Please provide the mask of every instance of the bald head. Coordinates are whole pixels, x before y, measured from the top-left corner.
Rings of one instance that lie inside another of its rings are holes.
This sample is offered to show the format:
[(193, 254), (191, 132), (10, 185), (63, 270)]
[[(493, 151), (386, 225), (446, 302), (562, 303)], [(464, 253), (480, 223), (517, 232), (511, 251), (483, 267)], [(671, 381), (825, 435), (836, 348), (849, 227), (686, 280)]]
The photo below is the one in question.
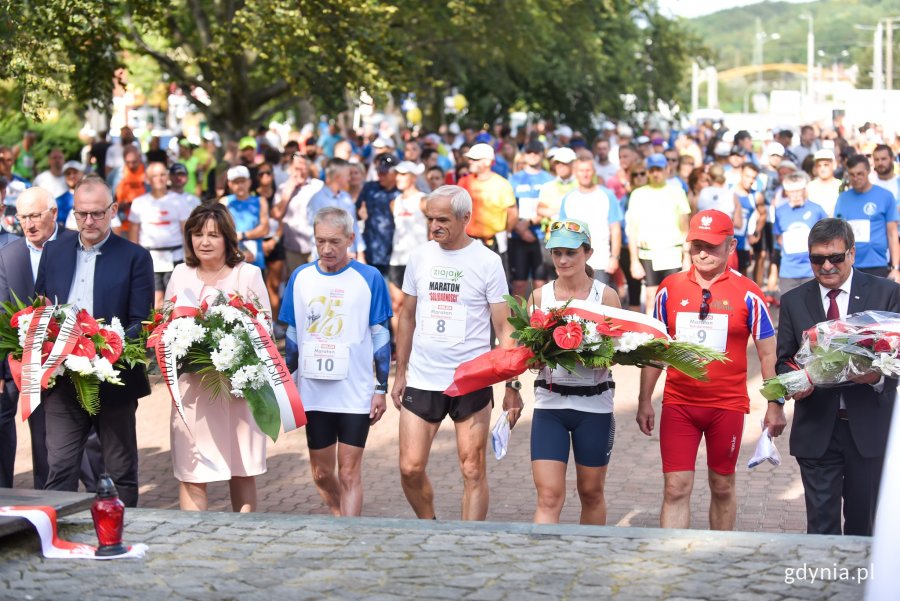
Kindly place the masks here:
[(43, 244), (52, 236), (56, 229), (57, 205), (53, 195), (48, 191), (39, 187), (32, 187), (22, 192), (17, 199), (16, 204), (17, 217), (22, 227), (25, 238), (33, 245), (38, 248), (42, 248)]

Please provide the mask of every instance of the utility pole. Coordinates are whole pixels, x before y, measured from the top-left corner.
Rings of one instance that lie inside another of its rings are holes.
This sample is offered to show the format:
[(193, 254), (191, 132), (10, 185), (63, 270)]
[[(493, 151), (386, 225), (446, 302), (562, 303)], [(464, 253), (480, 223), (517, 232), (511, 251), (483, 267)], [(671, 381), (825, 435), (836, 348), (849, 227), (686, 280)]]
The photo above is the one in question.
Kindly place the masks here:
[(815, 102), (814, 83), (814, 58), (815, 50), (814, 27), (814, 19), (812, 13), (800, 14), (800, 19), (808, 21), (807, 48), (807, 104), (812, 104)]
[(893, 18), (886, 18), (886, 36), (885, 59), (885, 84), (887, 90), (892, 90), (893, 76), (893, 43), (892, 39), (893, 35)]
[(884, 90), (883, 52), (883, 42), (884, 32), (883, 21), (879, 21), (875, 29), (873, 44), (873, 90)]

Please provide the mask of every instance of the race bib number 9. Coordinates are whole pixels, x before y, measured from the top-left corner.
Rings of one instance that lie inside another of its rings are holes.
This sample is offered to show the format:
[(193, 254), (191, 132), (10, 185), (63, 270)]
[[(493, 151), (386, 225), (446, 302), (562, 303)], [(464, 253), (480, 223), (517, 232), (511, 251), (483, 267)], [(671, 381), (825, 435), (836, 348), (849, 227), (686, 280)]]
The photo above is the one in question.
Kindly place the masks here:
[(421, 329), (421, 334), (432, 340), (453, 344), (457, 344), (465, 341), (467, 311), (465, 306), (453, 303), (442, 303), (432, 302), (425, 306)]
[(342, 380), (347, 377), (349, 369), (349, 347), (345, 344), (317, 341), (308, 341), (303, 343), (302, 364), (301, 377), (312, 379), (333, 380)]
[(699, 344), (723, 353), (726, 349), (728, 330), (728, 316), (723, 314), (711, 314), (701, 321), (696, 313), (680, 312), (676, 317), (676, 340)]

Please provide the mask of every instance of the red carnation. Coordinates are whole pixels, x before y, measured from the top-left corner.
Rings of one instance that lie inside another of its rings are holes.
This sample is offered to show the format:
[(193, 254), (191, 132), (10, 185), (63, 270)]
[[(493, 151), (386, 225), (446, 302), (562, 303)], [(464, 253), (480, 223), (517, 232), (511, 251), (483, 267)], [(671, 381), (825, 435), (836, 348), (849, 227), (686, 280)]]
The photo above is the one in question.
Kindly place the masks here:
[(11, 317), (10, 321), (10, 325), (15, 328), (18, 328), (19, 324), (20, 316), (33, 314), (35, 307), (29, 306), (17, 312)]
[(78, 312), (76, 319), (82, 333), (87, 336), (92, 336), (97, 334), (100, 329), (99, 323), (83, 309)]
[(228, 304), (233, 307), (237, 309), (242, 309), (244, 304), (242, 300), (239, 295), (232, 294)]
[(581, 344), (583, 337), (583, 333), (579, 324), (575, 322), (569, 322), (565, 325), (556, 327), (553, 332), (553, 336), (554, 340), (561, 349), (571, 350), (576, 348)]
[(112, 365), (116, 362), (122, 354), (123, 346), (123, 342), (117, 333), (107, 329), (100, 329), (99, 334), (104, 339), (103, 344), (100, 349), (101, 356), (107, 359)]

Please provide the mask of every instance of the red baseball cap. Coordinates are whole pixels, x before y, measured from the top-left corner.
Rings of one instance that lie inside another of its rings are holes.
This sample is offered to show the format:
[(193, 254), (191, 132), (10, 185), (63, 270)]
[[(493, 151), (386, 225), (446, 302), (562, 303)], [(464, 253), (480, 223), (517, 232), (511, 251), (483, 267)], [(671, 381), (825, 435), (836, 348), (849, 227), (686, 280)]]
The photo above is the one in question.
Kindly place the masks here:
[(716, 245), (720, 244), (729, 236), (734, 236), (734, 229), (732, 219), (725, 213), (718, 210), (711, 209), (702, 211), (693, 216), (690, 222), (687, 241), (699, 240), (711, 244)]

